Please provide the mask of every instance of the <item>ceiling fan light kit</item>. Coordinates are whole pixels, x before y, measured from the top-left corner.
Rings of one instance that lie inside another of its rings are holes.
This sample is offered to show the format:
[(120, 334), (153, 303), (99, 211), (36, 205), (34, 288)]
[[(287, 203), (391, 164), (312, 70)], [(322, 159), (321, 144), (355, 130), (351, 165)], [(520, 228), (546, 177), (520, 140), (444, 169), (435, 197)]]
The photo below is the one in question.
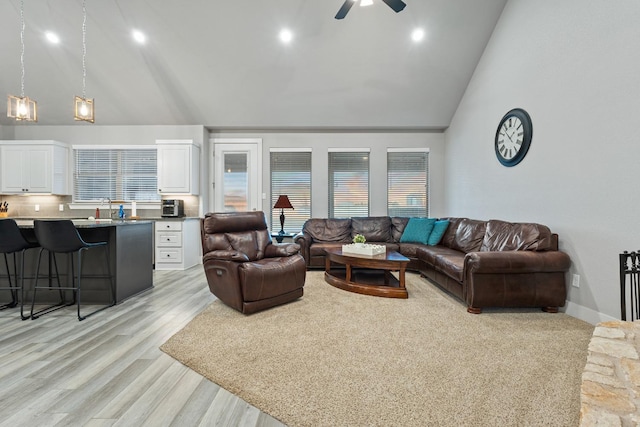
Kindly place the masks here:
[[(361, 6), (368, 6), (373, 4), (373, 0), (345, 0), (344, 4), (341, 7), (335, 17), (335, 19), (344, 19), (347, 14), (351, 8), (355, 3), (359, 1)], [(397, 13), (403, 10), (407, 5), (401, 0), (381, 0)]]

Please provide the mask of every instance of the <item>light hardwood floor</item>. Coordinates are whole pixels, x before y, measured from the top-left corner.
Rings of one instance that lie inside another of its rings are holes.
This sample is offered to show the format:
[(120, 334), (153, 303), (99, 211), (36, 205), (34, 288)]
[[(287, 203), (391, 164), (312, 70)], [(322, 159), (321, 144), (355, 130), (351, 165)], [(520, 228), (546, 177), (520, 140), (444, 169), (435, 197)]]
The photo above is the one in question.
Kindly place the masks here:
[(208, 290), (202, 267), (198, 265), (186, 271), (154, 271), (154, 289), (79, 322), (72, 306), (35, 320), (20, 321), (19, 308), (0, 310), (0, 426), (269, 426), (284, 425), (199, 375), (159, 350), (159, 346), (180, 329), (216, 298)]

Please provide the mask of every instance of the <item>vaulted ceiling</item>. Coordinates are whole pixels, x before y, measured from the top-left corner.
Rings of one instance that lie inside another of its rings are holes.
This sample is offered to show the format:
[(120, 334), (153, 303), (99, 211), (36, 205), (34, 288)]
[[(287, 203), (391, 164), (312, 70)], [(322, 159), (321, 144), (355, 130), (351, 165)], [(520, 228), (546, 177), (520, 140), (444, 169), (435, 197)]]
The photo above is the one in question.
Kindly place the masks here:
[[(97, 125), (173, 125), (194, 124), (223, 129), (279, 128), (445, 129), (449, 124), (507, 0), (405, 0), (407, 7), (397, 14), (379, 0), (369, 7), (354, 6), (344, 20), (333, 19), (343, 0), (86, 0), (87, 13), (86, 40), (86, 97), (95, 98)], [(25, 94), (38, 102), (39, 125), (73, 125), (73, 95), (82, 95), (82, 0), (23, 0), (25, 25)], [(21, 94), (20, 0), (0, 1), (0, 96)], [(145, 45), (135, 43), (130, 34), (134, 28), (148, 35)], [(413, 28), (424, 28), (425, 38), (419, 44), (410, 40)], [(277, 35), (285, 27), (294, 34), (291, 43), (283, 44)], [(56, 46), (46, 40), (45, 31), (56, 32), (61, 40)], [(1, 109), (0, 125), (14, 124)]]

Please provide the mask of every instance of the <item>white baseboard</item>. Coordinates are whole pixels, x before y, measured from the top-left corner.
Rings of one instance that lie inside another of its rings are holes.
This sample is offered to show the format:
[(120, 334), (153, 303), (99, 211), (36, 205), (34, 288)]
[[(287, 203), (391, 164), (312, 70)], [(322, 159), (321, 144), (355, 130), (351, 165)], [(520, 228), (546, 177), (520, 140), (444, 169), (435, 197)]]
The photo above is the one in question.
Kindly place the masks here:
[(569, 301), (566, 301), (566, 304), (564, 308), (564, 311), (566, 314), (584, 321), (589, 323), (595, 325), (601, 322), (621, 320), (605, 314)]

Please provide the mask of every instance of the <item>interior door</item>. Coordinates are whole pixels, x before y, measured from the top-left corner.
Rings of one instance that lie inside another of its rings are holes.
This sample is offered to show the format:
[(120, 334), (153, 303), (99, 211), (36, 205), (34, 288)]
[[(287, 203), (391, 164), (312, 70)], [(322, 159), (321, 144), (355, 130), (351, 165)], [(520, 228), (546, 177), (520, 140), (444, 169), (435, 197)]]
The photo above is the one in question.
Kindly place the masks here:
[(252, 211), (261, 209), (261, 200), (260, 195), (262, 171), (261, 150), (261, 139), (213, 139), (214, 151), (214, 184), (213, 188), (214, 212)]

